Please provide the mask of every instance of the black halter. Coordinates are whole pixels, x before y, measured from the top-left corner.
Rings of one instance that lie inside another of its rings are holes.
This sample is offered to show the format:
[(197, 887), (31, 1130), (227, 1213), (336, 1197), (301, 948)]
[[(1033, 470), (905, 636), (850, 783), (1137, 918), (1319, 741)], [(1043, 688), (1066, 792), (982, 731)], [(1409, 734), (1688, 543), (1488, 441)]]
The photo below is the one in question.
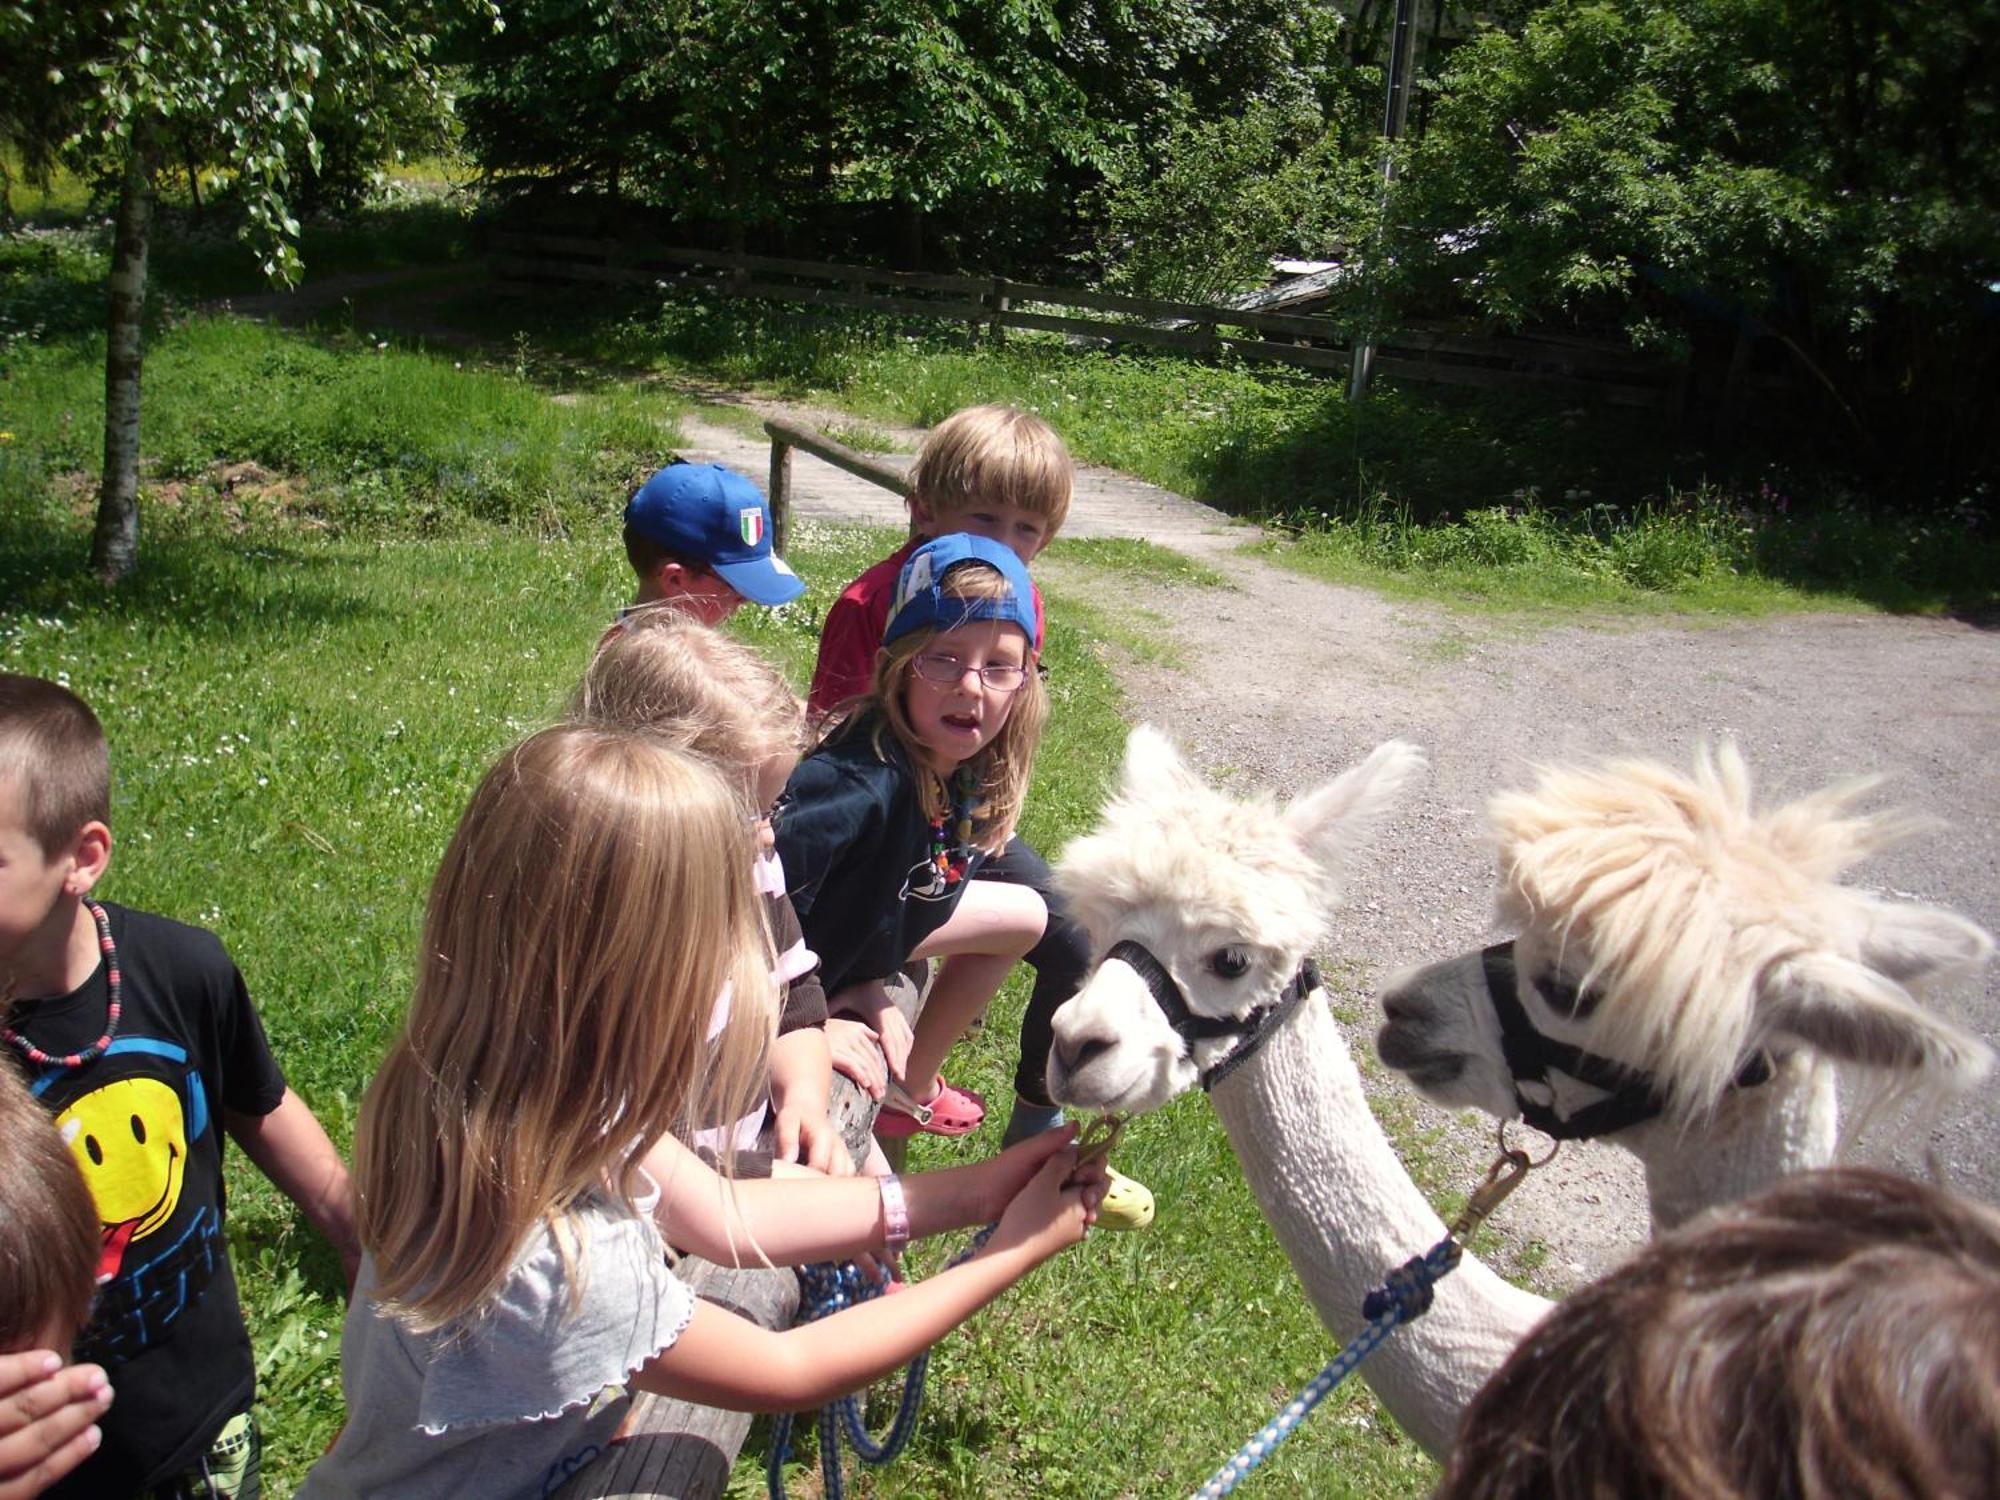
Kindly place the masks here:
[[(1521, 1002), (1512, 941), (1483, 949), (1482, 961), (1488, 996), (1501, 1030), (1503, 1054), (1515, 1086), (1515, 1100), (1523, 1121), (1557, 1140), (1592, 1139), (1659, 1117), (1667, 1103), (1648, 1074), (1550, 1038), (1535, 1028)], [(1557, 1114), (1548, 1073), (1555, 1070), (1605, 1092), (1606, 1096), (1565, 1116)], [(1768, 1081), (1773, 1075), (1769, 1057), (1760, 1050), (1747, 1060), (1734, 1078), (1735, 1087), (1751, 1087)], [(1575, 989), (1556, 975), (1542, 981), (1550, 1004), (1575, 1011), (1579, 998)], [(1538, 1083), (1551, 1094), (1548, 1104), (1532, 1100), (1522, 1092), (1523, 1083)]]
[(1253, 1009), (1242, 1018), (1210, 1017), (1192, 1011), (1180, 986), (1148, 948), (1130, 939), (1113, 944), (1104, 959), (1124, 962), (1139, 975), (1169, 1025), (1191, 1049), (1197, 1040), (1239, 1039), (1239, 1044), (1199, 1077), (1203, 1090), (1209, 1091), (1240, 1064), (1248, 1059), (1308, 995), (1320, 987), (1320, 977), (1311, 957), (1306, 957), (1276, 1001)]

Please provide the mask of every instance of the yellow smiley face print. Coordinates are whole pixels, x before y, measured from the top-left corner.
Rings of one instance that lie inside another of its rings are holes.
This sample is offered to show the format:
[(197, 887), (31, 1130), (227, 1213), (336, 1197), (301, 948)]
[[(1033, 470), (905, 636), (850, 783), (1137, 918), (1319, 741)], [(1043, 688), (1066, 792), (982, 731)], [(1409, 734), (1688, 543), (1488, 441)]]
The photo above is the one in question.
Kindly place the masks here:
[(78, 1098), (55, 1118), (92, 1192), (104, 1231), (106, 1264), (100, 1273), (114, 1272), (126, 1245), (155, 1231), (174, 1214), (183, 1184), (188, 1150), (183, 1110), (177, 1091), (158, 1079), (139, 1077), (115, 1081)]

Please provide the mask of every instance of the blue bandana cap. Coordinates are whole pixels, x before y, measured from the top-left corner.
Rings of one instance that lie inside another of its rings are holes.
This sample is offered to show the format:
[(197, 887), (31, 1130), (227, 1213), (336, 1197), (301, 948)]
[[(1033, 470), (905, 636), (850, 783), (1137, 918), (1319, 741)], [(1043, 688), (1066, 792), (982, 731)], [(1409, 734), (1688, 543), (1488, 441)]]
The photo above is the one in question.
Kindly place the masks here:
[[(883, 641), (884, 646), (919, 629), (949, 630), (973, 621), (996, 621), (1018, 625), (1027, 637), (1033, 654), (1038, 655), (1042, 645), (1037, 629), (1034, 588), (1025, 565), (1010, 547), (969, 533), (953, 533), (926, 542), (912, 553), (901, 568)], [(982, 564), (1001, 574), (1007, 591), (999, 598), (957, 598), (946, 593), (943, 582), (950, 573), (967, 564)]]

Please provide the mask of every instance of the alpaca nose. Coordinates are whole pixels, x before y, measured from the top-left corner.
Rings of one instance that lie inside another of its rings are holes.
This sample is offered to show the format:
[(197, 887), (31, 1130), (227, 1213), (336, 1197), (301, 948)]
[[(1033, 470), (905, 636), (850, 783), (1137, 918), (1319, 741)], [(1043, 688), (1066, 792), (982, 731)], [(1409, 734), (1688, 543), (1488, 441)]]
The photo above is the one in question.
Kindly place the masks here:
[(1072, 1076), (1080, 1072), (1093, 1061), (1108, 1053), (1114, 1044), (1108, 1035), (1086, 1034), (1061, 1037), (1055, 1042), (1055, 1052), (1063, 1068)]

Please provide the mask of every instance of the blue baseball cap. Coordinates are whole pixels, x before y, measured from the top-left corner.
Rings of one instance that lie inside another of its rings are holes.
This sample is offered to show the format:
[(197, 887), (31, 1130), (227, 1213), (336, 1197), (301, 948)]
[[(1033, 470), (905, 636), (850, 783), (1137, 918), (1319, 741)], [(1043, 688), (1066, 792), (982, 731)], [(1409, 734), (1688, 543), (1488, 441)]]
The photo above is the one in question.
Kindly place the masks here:
[(767, 607), (786, 603), (800, 596), (805, 586), (793, 570), (772, 552), (771, 517), (765, 498), (749, 478), (722, 465), (675, 463), (655, 473), (634, 493), (625, 510), (625, 524), (657, 544), (706, 565), (747, 600)]
[[(883, 645), (921, 628), (953, 629), (968, 622), (990, 620), (1014, 624), (1022, 629), (1036, 655), (1041, 646), (1037, 628), (1033, 585), (1025, 566), (1010, 546), (967, 533), (952, 533), (928, 541), (912, 552), (900, 571)], [(1000, 573), (1008, 586), (1004, 597), (960, 599), (945, 593), (944, 580), (952, 571), (969, 564), (982, 564)]]

